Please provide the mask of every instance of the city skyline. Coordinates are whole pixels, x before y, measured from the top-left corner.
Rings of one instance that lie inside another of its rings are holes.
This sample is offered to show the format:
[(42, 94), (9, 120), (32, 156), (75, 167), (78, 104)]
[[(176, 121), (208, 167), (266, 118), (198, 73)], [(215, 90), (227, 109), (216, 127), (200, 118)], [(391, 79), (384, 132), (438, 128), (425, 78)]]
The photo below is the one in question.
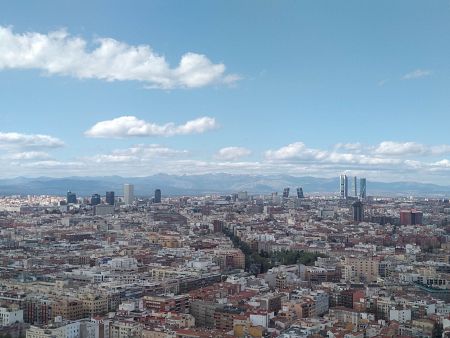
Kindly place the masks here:
[(450, 32), (449, 2), (389, 1), (365, 4), (355, 1), (321, 4), (287, 1), (274, 3), (248, 2), (215, 2), (177, 3), (169, 1), (136, 2), (134, 6), (97, 2), (93, 7), (88, 1), (28, 4), (18, 2), (1, 4), (0, 39), (0, 120), (1, 178), (50, 176), (54, 177), (119, 175), (131, 177), (165, 173), (177, 175), (215, 173), (287, 174), (296, 176), (335, 177), (341, 174), (366, 178), (371, 181), (411, 181), (450, 185), (450, 143), (447, 136), (450, 100), (445, 89), (450, 87), (448, 60), (449, 47), (446, 38)]

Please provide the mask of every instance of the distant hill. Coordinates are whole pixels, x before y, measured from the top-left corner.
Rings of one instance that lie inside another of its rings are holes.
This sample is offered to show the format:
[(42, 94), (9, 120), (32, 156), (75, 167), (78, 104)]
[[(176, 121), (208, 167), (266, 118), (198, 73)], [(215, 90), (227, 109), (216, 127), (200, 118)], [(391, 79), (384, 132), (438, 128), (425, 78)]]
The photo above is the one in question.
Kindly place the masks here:
[[(74, 192), (79, 196), (88, 196), (94, 193), (104, 195), (106, 191), (113, 190), (118, 195), (122, 194), (124, 183), (130, 183), (135, 185), (135, 195), (148, 196), (153, 194), (154, 189), (158, 188), (162, 189), (164, 195), (194, 195), (212, 193), (231, 193), (244, 190), (255, 194), (262, 193), (281, 192), (284, 187), (291, 187), (291, 194), (295, 194), (296, 187), (302, 186), (306, 195), (314, 193), (337, 193), (339, 188), (338, 178), (297, 177), (288, 175), (238, 175), (228, 174), (176, 175), (158, 174), (153, 176), (143, 177), (122, 177), (118, 176), (96, 177), (77, 177), (55, 178), (45, 177), (29, 178), (21, 177), (10, 179), (0, 179), (0, 195), (31, 194), (65, 195), (68, 189)], [(450, 196), (450, 186), (441, 186), (433, 184), (410, 182), (374, 182), (367, 180), (367, 195), (435, 196), (444, 197)]]

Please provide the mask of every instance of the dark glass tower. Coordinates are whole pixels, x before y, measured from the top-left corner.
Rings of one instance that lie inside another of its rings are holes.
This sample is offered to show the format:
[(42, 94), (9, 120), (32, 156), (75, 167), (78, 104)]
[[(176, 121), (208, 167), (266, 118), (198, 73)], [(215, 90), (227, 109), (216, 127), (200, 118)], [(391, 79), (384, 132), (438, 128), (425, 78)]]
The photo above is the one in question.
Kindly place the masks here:
[(93, 194), (91, 197), (91, 205), (93, 205), (93, 206), (101, 204), (101, 198), (99, 194)]
[(76, 204), (77, 202), (76, 194), (71, 192), (72, 191), (68, 191), (67, 194), (67, 204)]
[(363, 205), (360, 201), (356, 201), (356, 202), (352, 204), (353, 217), (353, 221), (357, 222), (361, 222), (364, 220), (364, 216)]
[(106, 203), (110, 205), (115, 205), (115, 195), (114, 191), (109, 191), (107, 192), (106, 193)]
[(366, 194), (366, 178), (360, 178), (360, 197), (361, 199), (365, 199), (367, 195)]
[(154, 195), (154, 203), (161, 203), (161, 191), (160, 189), (156, 189)]

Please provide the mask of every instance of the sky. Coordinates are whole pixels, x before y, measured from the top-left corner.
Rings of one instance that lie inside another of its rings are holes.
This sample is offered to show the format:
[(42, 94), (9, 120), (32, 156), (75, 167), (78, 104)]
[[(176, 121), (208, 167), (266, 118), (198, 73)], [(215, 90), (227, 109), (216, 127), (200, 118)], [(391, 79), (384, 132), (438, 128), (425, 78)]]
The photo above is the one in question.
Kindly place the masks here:
[(334, 177), (344, 173), (379, 181), (416, 181), (450, 185), (450, 1), (381, 0), (277, 1), (256, 0), (190, 1), (19, 1), (0, 2), (0, 177), (36, 176), (146, 176), (158, 173), (178, 174), (230, 173), (243, 174), (288, 174), (298, 176)]

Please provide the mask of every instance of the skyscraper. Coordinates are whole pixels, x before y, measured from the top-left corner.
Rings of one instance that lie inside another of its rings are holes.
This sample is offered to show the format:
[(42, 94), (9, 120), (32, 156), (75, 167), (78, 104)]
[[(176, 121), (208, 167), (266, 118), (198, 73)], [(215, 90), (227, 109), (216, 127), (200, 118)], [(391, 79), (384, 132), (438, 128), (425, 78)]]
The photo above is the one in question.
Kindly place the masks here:
[(358, 222), (362, 222), (364, 219), (364, 213), (363, 206), (362, 202), (358, 201), (357, 201), (352, 204), (353, 217), (353, 221)]
[(91, 205), (96, 206), (94, 205), (99, 205), (101, 202), (101, 198), (99, 194), (93, 194), (91, 197)]
[(283, 193), (283, 198), (288, 198), (289, 196), (290, 188), (288, 187), (286, 188), (284, 188)]
[(360, 197), (361, 199), (365, 199), (366, 197), (366, 178), (360, 178)]
[(154, 203), (161, 203), (161, 191), (160, 189), (156, 189), (154, 193)]
[(107, 192), (106, 193), (106, 203), (110, 205), (115, 205), (115, 195), (114, 191), (109, 191)]
[(348, 179), (347, 175), (340, 175), (340, 197), (343, 199), (347, 199), (348, 197)]
[(354, 192), (354, 197), (358, 197), (357, 190), (357, 178), (358, 177), (354, 176), (353, 184)]
[(302, 187), (298, 187), (297, 190), (297, 197), (300, 198), (304, 198), (304, 195)]
[(71, 192), (72, 191), (68, 191), (67, 194), (67, 204), (76, 204), (77, 202), (76, 194)]
[(134, 185), (130, 184), (124, 184), (124, 202), (126, 205), (130, 205), (133, 203), (134, 199)]

